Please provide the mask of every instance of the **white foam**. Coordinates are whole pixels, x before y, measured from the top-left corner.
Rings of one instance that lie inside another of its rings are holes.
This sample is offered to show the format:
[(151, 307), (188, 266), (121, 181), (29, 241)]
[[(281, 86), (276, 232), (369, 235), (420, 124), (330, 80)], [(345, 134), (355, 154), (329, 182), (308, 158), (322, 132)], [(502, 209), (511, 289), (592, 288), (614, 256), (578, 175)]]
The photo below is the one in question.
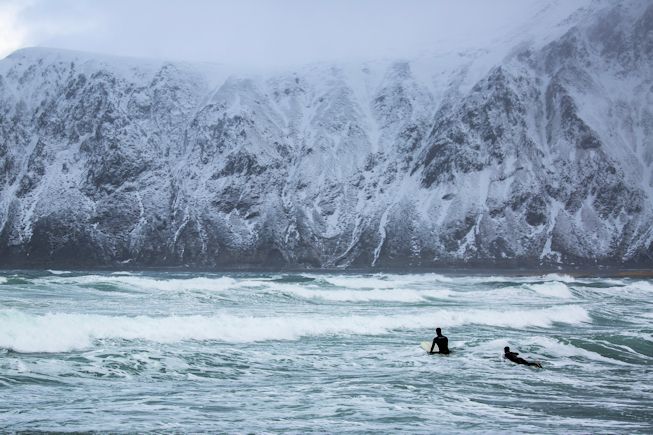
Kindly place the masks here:
[(549, 274), (543, 275), (542, 278), (549, 281), (556, 281), (568, 283), (572, 283), (576, 281), (576, 279), (572, 276), (564, 274), (551, 273)]
[(629, 286), (627, 287), (646, 292), (653, 292), (653, 283), (648, 281), (637, 281), (633, 283), (628, 285)]
[(454, 283), (460, 281), (460, 277), (447, 276), (434, 273), (429, 273), (425, 274), (413, 274), (391, 275), (385, 275), (386, 279), (394, 282), (401, 283), (404, 285), (415, 284), (427, 284), (450, 283)]
[(48, 269), (47, 272), (48, 272), (54, 275), (61, 275), (65, 274), (70, 273), (69, 271), (55, 270)]
[(568, 286), (561, 282), (554, 281), (540, 284), (532, 284), (528, 286), (531, 289), (541, 295), (548, 297), (567, 299), (574, 298)]
[(163, 343), (171, 343), (187, 340), (217, 340), (235, 343), (274, 340), (294, 340), (307, 336), (354, 334), (359, 335), (376, 335), (399, 329), (414, 329), (431, 328), (436, 324), (445, 327), (473, 324), (518, 328), (530, 326), (548, 327), (555, 322), (575, 324), (589, 321), (589, 316), (581, 306), (568, 305), (538, 310), (513, 310), (503, 311), (481, 310), (432, 310), (428, 313), (396, 316), (276, 316), (264, 317), (236, 316), (229, 314), (155, 317), (147, 316), (116, 316), (64, 313), (32, 314), (12, 309), (0, 311), (0, 348), (6, 348), (21, 352), (63, 352), (90, 347), (96, 339), (107, 339), (145, 340)]
[(369, 289), (392, 288), (396, 287), (397, 283), (395, 282), (385, 280), (383, 275), (377, 275), (368, 277), (360, 276), (348, 276), (333, 276), (323, 277), (323, 280), (335, 286), (346, 288), (363, 289)]
[(476, 310), (450, 311), (442, 313), (445, 322), (451, 326), (455, 326), (463, 324), (477, 324), (493, 326), (518, 328), (533, 327), (548, 327), (555, 323), (580, 324), (591, 320), (586, 310), (578, 305), (563, 305), (544, 309), (524, 310), (507, 310), (503, 311), (483, 310)]
[(276, 286), (279, 290), (286, 293), (290, 293), (296, 296), (307, 299), (319, 299), (328, 301), (347, 302), (367, 302), (371, 301), (392, 302), (420, 302), (432, 298), (448, 298), (452, 292), (446, 289), (436, 290), (425, 290), (399, 289), (383, 290), (379, 289), (365, 290), (337, 290), (315, 289), (315, 290), (300, 286)]
[(572, 283), (577, 280), (573, 277), (568, 275), (551, 273), (553, 274), (549, 274), (538, 276), (533, 275), (517, 276), (496, 276), (492, 275), (488, 276), (465, 276), (448, 278), (447, 282), (462, 284), (481, 284), (493, 282), (502, 282), (531, 283), (535, 281), (539, 282), (542, 281), (554, 281), (568, 283)]
[(238, 282), (234, 279), (229, 277), (219, 277), (215, 278), (201, 277), (182, 279), (158, 279), (129, 275), (112, 275), (108, 276), (96, 275), (88, 275), (66, 278), (63, 277), (48, 281), (61, 284), (68, 284), (81, 286), (99, 284), (111, 284), (128, 287), (134, 289), (141, 290), (154, 291), (158, 290), (163, 291), (201, 291), (220, 292), (239, 286)]
[(434, 284), (469, 285), (483, 284), (490, 282), (519, 282), (530, 278), (503, 276), (496, 276), (492, 275), (488, 276), (483, 275), (473, 276), (464, 276), (444, 275), (432, 273), (430, 274), (404, 275), (389, 275), (388, 279), (397, 280), (406, 284), (416, 283), (427, 284)]
[[(469, 278), (455, 277), (451, 277), (433, 273), (419, 274), (380, 274), (368, 275), (312, 275), (317, 280), (322, 280), (330, 284), (338, 287), (356, 289), (386, 289), (415, 286), (441, 285), (443, 283), (449, 284), (454, 283), (464, 283)], [(487, 279), (485, 278), (478, 278), (481, 280)]]
[[(563, 343), (549, 337), (541, 336), (537, 336), (521, 342), (525, 345), (533, 345), (543, 347), (545, 353), (550, 354), (556, 357), (568, 358), (573, 357), (580, 357), (582, 358), (596, 361), (607, 362), (614, 364), (628, 364), (621, 361), (605, 357), (595, 352), (580, 348), (573, 345)], [(563, 362), (568, 362), (568, 360), (563, 360)]]
[(5, 277), (0, 277), (0, 284), (3, 284), (7, 282), (7, 278)]
[[(417, 302), (431, 297), (436, 298), (449, 297), (451, 289), (493, 281), (512, 281), (528, 283), (534, 278), (500, 277), (496, 276), (486, 277), (452, 277), (436, 274), (402, 275), (377, 274), (373, 275), (310, 275), (315, 281), (304, 283), (276, 283), (266, 279), (236, 279), (229, 277), (211, 277), (177, 278), (166, 279), (136, 275), (129, 272), (114, 272), (109, 275), (89, 275), (72, 277), (62, 276), (53, 276), (43, 279), (49, 283), (83, 286), (98, 284), (112, 284), (138, 290), (153, 291), (196, 291), (219, 292), (243, 288), (266, 287), (278, 290), (282, 288), (301, 297), (337, 301), (394, 301)], [(571, 298), (571, 292), (562, 282), (554, 281), (543, 284), (531, 284), (531, 289), (542, 295), (550, 297)], [(564, 275), (547, 275), (551, 279), (566, 280)], [(68, 273), (64, 271), (50, 271), (58, 275)], [(311, 293), (313, 288), (322, 288), (323, 291)], [(324, 283), (336, 288), (323, 288)], [(350, 293), (342, 293), (340, 289), (350, 290)]]

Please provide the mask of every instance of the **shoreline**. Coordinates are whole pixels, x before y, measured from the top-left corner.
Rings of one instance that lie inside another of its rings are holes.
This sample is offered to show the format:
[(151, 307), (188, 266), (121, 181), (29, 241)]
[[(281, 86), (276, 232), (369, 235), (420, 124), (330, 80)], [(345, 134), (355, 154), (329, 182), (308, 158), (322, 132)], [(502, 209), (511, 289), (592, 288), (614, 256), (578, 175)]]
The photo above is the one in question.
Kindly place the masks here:
[(653, 278), (653, 268), (604, 266), (586, 267), (579, 266), (545, 267), (538, 268), (532, 267), (517, 267), (513, 268), (499, 267), (469, 267), (453, 266), (449, 267), (363, 268), (349, 268), (345, 269), (327, 268), (312, 268), (290, 267), (286, 268), (242, 267), (209, 268), (187, 267), (123, 267), (109, 266), (87, 267), (69, 267), (47, 265), (39, 267), (28, 266), (24, 267), (6, 268), (0, 267), (0, 273), (26, 273), (52, 270), (73, 273), (105, 273), (122, 272), (165, 273), (232, 274), (253, 274), (268, 273), (291, 274), (339, 274), (343, 275), (394, 274), (400, 275), (411, 274), (427, 274), (432, 273), (456, 276), (464, 275), (483, 276), (541, 276), (551, 274), (569, 275), (575, 278)]

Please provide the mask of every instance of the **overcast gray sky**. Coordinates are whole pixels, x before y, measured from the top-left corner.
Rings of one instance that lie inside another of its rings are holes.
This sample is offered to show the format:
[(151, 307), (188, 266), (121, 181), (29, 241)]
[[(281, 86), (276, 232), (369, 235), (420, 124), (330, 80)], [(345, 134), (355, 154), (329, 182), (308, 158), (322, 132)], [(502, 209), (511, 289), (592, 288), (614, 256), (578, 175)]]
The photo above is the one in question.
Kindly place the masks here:
[(292, 64), (324, 60), (411, 56), (422, 51), (444, 46), (479, 44), (522, 22), (548, 3), (565, 8), (570, 0), (232, 0), (0, 0), (0, 58), (24, 46), (46, 46), (122, 55), (261, 66)]

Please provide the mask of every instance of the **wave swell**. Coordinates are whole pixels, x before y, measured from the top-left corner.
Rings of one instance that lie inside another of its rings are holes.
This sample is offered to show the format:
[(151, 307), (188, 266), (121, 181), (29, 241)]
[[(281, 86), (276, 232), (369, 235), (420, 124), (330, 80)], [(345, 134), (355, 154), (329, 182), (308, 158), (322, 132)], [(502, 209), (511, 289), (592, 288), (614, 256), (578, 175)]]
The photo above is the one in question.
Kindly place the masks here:
[(152, 317), (154, 316), (118, 316), (66, 313), (33, 314), (13, 309), (0, 310), (0, 347), (18, 352), (64, 352), (92, 347), (94, 340), (109, 339), (144, 340), (165, 343), (172, 343), (187, 340), (214, 340), (235, 343), (276, 340), (295, 340), (309, 336), (334, 335), (378, 335), (388, 333), (393, 330), (432, 328), (439, 325), (447, 328), (468, 324), (518, 328), (531, 327), (548, 327), (555, 323), (577, 324), (590, 321), (586, 310), (575, 304), (536, 310), (515, 310), (503, 311), (481, 310), (432, 310), (427, 314), (392, 316), (288, 316), (262, 317), (236, 316), (229, 314)]

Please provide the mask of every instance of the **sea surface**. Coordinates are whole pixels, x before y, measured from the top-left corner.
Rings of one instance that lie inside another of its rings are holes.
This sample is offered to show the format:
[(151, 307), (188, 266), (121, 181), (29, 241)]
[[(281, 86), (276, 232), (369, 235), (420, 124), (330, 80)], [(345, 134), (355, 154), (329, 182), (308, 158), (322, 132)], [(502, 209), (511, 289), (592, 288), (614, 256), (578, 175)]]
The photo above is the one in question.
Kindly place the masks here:
[[(511, 276), (424, 274), (141, 273), (52, 271), (0, 272), (0, 432), (27, 430), (72, 431), (282, 432), (429, 433), (438, 432), (653, 433), (653, 280), (633, 278), (575, 278), (563, 275), (519, 277)], [(418, 344), (432, 339), (436, 326), (442, 328), (454, 353), (448, 356), (426, 354)], [(501, 358), (506, 345), (527, 359), (541, 361), (543, 369), (516, 365)]]

